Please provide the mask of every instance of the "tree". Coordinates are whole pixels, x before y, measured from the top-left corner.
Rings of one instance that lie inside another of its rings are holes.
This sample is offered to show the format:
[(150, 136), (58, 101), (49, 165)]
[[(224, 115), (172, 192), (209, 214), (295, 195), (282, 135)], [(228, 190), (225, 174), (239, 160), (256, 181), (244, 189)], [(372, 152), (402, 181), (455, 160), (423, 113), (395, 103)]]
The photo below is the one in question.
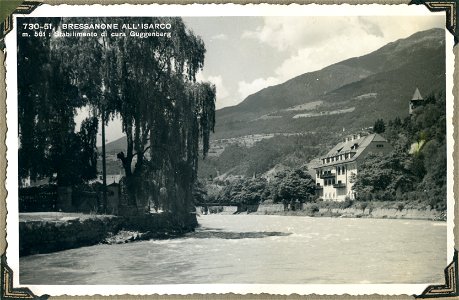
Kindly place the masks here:
[[(200, 140), (204, 158), (208, 152), (210, 135), (215, 126), (215, 85), (208, 83), (196, 83), (196, 73), (203, 67), (205, 50), (203, 41), (187, 29), (181, 18), (130, 18), (131, 23), (160, 23), (171, 24), (171, 37), (129, 38), (129, 29), (125, 29), (126, 38), (112, 36), (109, 29), (107, 35), (95, 38), (85, 37), (56, 37), (52, 34), (44, 39), (21, 39), (18, 46), (21, 83), (19, 99), (20, 131), (20, 177), (57, 174), (58, 185), (72, 184), (74, 178), (90, 178), (95, 168), (94, 149), (95, 137), (97, 133), (95, 120), (85, 123), (80, 133), (76, 135), (74, 118), (77, 108), (90, 106), (93, 117), (101, 118), (102, 128), (111, 117), (120, 117), (127, 140), (126, 150), (117, 155), (124, 167), (129, 204), (142, 209), (148, 206), (149, 200), (161, 196), (163, 208), (175, 212), (186, 212), (192, 209), (192, 189), (196, 176)], [(125, 23), (127, 18), (110, 18), (111, 23)], [(27, 73), (32, 71), (38, 77), (30, 81)], [(87, 165), (82, 169), (76, 159), (82, 159)], [(54, 28), (59, 28), (61, 19), (56, 22)], [(100, 18), (100, 22), (106, 22), (105, 18)], [(39, 59), (31, 59), (35, 54)], [(82, 24), (86, 18), (80, 18)]]
[(373, 130), (374, 132), (379, 134), (384, 133), (386, 128), (385, 127), (385, 123), (383, 119), (379, 119), (374, 122)]
[(192, 202), (196, 205), (200, 205), (206, 202), (208, 197), (208, 193), (206, 187), (201, 181), (197, 180), (194, 182), (193, 189), (193, 198), (194, 202)]
[(370, 153), (359, 167), (358, 174), (353, 178), (354, 182), (353, 189), (356, 193), (357, 200), (370, 200), (374, 199), (383, 200), (394, 200), (398, 190), (402, 192), (409, 190), (412, 186), (414, 179), (409, 169), (411, 161), (408, 155), (404, 152), (393, 151), (386, 155), (379, 153)]
[(446, 209), (446, 169), (447, 165), (446, 152), (446, 110), (444, 93), (440, 92), (436, 95), (431, 95), (427, 97), (422, 106), (417, 108), (410, 117), (406, 118), (403, 122), (398, 118), (390, 121), (386, 129), (385, 135), (394, 147), (394, 151), (387, 155), (369, 155), (359, 167), (358, 175), (354, 177), (355, 183), (354, 188), (358, 200), (387, 200), (420, 201), (441, 210)]
[(217, 201), (225, 203), (226, 202), (234, 203), (236, 205), (240, 204), (241, 197), (240, 194), (241, 194), (244, 187), (244, 182), (246, 182), (242, 179), (239, 179), (234, 181), (223, 187), (223, 188), (217, 196)]
[(261, 178), (245, 178), (236, 180), (223, 188), (216, 199), (220, 202), (230, 202), (236, 205), (242, 204), (249, 205), (256, 205), (260, 203), (266, 199), (267, 182), (266, 179), (259, 177)]
[(97, 143), (98, 120), (95, 116), (84, 119), (81, 125), (78, 135), (80, 142), (80, 160), (79, 158), (80, 164), (76, 164), (81, 167), (81, 176), (84, 181), (96, 178), (97, 174), (97, 161), (98, 155), (96, 143)]
[(296, 201), (303, 203), (310, 201), (315, 193), (315, 181), (307, 171), (306, 167), (282, 172), (277, 174), (275, 179), (272, 183), (271, 192), (272, 197), (275, 202), (281, 202), (288, 203)]
[(120, 152), (117, 156), (120, 160), (124, 169), (130, 204), (140, 207), (145, 206), (149, 197), (158, 197), (151, 194), (150, 183), (144, 182), (146, 178), (152, 179), (166, 191), (168, 201), (164, 208), (175, 212), (189, 209), (192, 202), (192, 187), (196, 177), (199, 138), (202, 140), (202, 150), (204, 157), (208, 150), (210, 132), (214, 129), (215, 119), (215, 86), (208, 83), (195, 83), (195, 73), (203, 67), (205, 48), (201, 39), (188, 31), (180, 18), (153, 18), (151, 23), (171, 23), (173, 32), (170, 38), (137, 39), (129, 38), (116, 40), (109, 48), (115, 48), (114, 57), (117, 67), (114, 75), (117, 89), (112, 91), (117, 114), (121, 117), (124, 131), (127, 138), (126, 152)]
[[(79, 168), (83, 162), (78, 161), (80, 149), (80, 141), (75, 129), (74, 117), (76, 109), (84, 105), (86, 100), (79, 97), (75, 82), (76, 75), (71, 67), (63, 63), (71, 54), (67, 53), (64, 49), (57, 50), (53, 45), (53, 35), (42, 37), (18, 38), (18, 107), (19, 129), (19, 179), (29, 177), (33, 179), (47, 177), (53, 179), (56, 173), (57, 185), (72, 185), (79, 182), (82, 178)], [(56, 18), (50, 21), (56, 28), (61, 20)], [(33, 20), (38, 23), (44, 21), (38, 18)], [(23, 30), (24, 26), (20, 26), (19, 33)]]

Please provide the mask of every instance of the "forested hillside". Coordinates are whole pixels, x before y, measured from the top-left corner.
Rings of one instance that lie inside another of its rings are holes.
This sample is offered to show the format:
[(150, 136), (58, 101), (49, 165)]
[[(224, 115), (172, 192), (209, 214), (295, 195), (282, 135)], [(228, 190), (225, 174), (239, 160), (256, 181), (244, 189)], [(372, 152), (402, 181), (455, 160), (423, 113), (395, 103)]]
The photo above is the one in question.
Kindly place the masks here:
[[(446, 209), (447, 154), (446, 135), (446, 109), (444, 92), (426, 98), (423, 105), (414, 110), (412, 117), (407, 117), (403, 121), (399, 118), (392, 119), (387, 121), (387, 126), (381, 126), (382, 133), (394, 147), (394, 151), (387, 155), (372, 155), (367, 157), (356, 176), (354, 188), (357, 195), (357, 200), (362, 201), (382, 200), (387, 201), (407, 201), (427, 205), (440, 210)], [(378, 124), (385, 124), (384, 120), (379, 120)]]

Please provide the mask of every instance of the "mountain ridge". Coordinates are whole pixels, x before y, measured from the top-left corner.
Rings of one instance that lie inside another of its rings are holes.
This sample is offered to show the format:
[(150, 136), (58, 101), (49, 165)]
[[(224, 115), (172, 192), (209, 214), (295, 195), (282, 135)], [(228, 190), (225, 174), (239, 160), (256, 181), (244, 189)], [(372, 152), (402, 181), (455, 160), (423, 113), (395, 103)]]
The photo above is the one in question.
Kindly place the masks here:
[[(377, 117), (387, 118), (391, 116), (405, 117), (408, 113), (408, 102), (415, 88), (419, 87), (424, 98), (433, 92), (445, 89), (445, 71), (444, 60), (445, 50), (444, 29), (434, 29), (418, 32), (408, 37), (389, 43), (370, 53), (357, 57), (350, 58), (315, 71), (302, 74), (277, 85), (267, 87), (247, 97), (237, 105), (217, 110), (215, 134), (210, 139), (218, 139), (242, 136), (250, 134), (281, 132), (299, 132), (346, 129), (351, 130), (370, 126), (369, 122)], [(316, 101), (321, 104), (313, 109), (285, 111), (286, 109)], [(122, 151), (123, 138), (125, 146), (125, 136), (106, 145), (108, 151), (115, 149)], [(262, 116), (268, 116), (264, 119), (258, 119)]]
[[(293, 78), (281, 84), (269, 87), (251, 95), (238, 105), (217, 111), (216, 138), (232, 137), (243, 134), (258, 133), (267, 133), (265, 132), (243, 130), (247, 125), (247, 120), (254, 120), (264, 115), (271, 114), (290, 107), (315, 101), (320, 101), (329, 106), (338, 106), (346, 102), (352, 102), (353, 98), (370, 93), (376, 94), (376, 102), (391, 102), (387, 97), (394, 98), (397, 105), (391, 110), (384, 106), (382, 115), (388, 117), (391, 113), (401, 117), (407, 116), (402, 107), (408, 106), (410, 95), (418, 85), (423, 95), (427, 96), (434, 91), (444, 88), (444, 58), (445, 52), (444, 29), (431, 29), (416, 33), (406, 38), (389, 43), (378, 49), (365, 55), (348, 59), (326, 67), (320, 70), (303, 74)], [(261, 129), (272, 127), (277, 123), (279, 129), (285, 128), (292, 124), (273, 119), (268, 126), (257, 126)], [(366, 113), (358, 107), (356, 112)], [(367, 105), (366, 109), (375, 110)], [(428, 75), (428, 70), (434, 70)], [(323, 82), (325, 77), (328, 82)], [(296, 127), (301, 130), (301, 125)], [(343, 90), (347, 93), (342, 95)], [(311, 129), (306, 126), (305, 130)], [(314, 88), (310, 87), (315, 84)]]

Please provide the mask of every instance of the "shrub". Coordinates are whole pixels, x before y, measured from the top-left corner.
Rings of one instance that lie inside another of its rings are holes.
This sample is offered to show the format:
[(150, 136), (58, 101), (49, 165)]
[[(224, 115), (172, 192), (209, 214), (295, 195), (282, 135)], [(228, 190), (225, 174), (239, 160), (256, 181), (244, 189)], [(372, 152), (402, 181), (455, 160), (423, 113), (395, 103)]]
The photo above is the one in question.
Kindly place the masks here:
[(319, 205), (314, 203), (308, 203), (310, 204), (306, 204), (305, 209), (306, 213), (310, 216), (311, 216), (319, 212)]
[(346, 196), (345, 201), (344, 201), (340, 203), (340, 208), (345, 209), (351, 207), (353, 204), (353, 200), (351, 200), (348, 196), (347, 198)]
[(366, 202), (360, 202), (358, 206), (358, 208), (362, 210), (363, 211), (368, 207), (368, 203)]
[(310, 211), (315, 213), (319, 211), (319, 206), (316, 204), (311, 204), (309, 207), (309, 209)]

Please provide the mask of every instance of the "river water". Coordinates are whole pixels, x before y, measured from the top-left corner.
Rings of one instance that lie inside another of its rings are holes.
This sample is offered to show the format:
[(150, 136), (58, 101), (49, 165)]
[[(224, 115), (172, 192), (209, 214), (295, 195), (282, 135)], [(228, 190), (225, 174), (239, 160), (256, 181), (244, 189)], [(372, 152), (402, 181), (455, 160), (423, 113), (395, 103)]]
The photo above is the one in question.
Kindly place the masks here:
[(245, 283), (311, 284), (322, 283), (444, 283), (443, 270), (446, 265), (446, 222), (411, 220), (324, 218), (256, 215), (205, 215), (198, 218), (200, 228), (184, 237), (170, 240), (154, 240), (115, 245), (99, 245), (46, 254), (29, 256), (20, 258), (20, 284), (125, 284)]

